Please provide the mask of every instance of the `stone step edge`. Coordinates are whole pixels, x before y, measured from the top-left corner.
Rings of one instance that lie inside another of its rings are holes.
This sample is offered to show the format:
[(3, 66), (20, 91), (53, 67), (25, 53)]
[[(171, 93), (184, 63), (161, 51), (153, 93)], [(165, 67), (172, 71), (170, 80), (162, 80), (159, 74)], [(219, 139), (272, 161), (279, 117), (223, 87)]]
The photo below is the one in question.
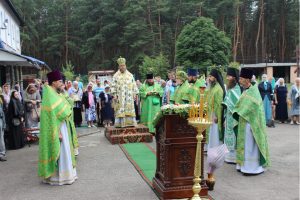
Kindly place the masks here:
[[(119, 140), (121, 140), (125, 137), (120, 135), (115, 136), (105, 135), (106, 137), (110, 142), (110, 143), (115, 144), (122, 144), (125, 143)], [(139, 136), (144, 137), (144, 142), (148, 142), (149, 143), (153, 142), (153, 135), (149, 133), (144, 133), (144, 134), (128, 135), (124, 136), (127, 137), (133, 137), (138, 135)], [(135, 143), (134, 141), (133, 143)]]
[(121, 128), (108, 128), (104, 130), (111, 131), (115, 131), (116, 130), (122, 132), (128, 130), (136, 130), (137, 132), (144, 131), (142, 130), (148, 131), (149, 129), (149, 128), (145, 126), (146, 127), (135, 127)]
[(117, 133), (107, 132), (107, 131), (104, 133), (112, 136), (130, 135), (143, 134), (151, 134), (148, 132), (133, 132), (135, 133), (129, 132), (125, 133), (121, 132), (122, 133)]

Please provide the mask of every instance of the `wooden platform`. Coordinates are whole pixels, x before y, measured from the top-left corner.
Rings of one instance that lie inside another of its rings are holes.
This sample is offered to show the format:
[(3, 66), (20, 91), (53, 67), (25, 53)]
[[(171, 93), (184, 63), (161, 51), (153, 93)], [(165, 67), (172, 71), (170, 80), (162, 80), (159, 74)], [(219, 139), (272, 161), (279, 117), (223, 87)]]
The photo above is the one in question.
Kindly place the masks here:
[(153, 141), (153, 137), (152, 134), (149, 133), (149, 129), (145, 126), (143, 125), (139, 125), (136, 127), (129, 127), (123, 128), (107, 127), (105, 130), (105, 135), (107, 139), (112, 143), (110, 144), (119, 144), (130, 143), (147, 142), (151, 142)]

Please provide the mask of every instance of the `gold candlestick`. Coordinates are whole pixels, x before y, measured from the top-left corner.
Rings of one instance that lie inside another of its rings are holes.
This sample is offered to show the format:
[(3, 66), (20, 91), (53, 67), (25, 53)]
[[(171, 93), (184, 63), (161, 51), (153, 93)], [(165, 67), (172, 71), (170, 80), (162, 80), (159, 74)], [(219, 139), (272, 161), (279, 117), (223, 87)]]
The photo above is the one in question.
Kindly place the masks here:
[[(202, 157), (201, 150), (201, 143), (203, 139), (203, 137), (202, 132), (208, 128), (212, 123), (209, 119), (205, 120), (207, 119), (203, 118), (204, 99), (204, 95), (205, 94), (201, 93), (202, 97), (200, 97), (200, 104), (195, 105), (190, 109), (191, 115), (195, 116), (196, 117), (189, 118), (188, 121), (189, 124), (197, 129), (197, 135), (196, 137), (197, 141), (196, 152), (195, 161), (194, 174), (194, 178), (193, 180), (194, 184), (192, 188), (194, 194), (191, 200), (201, 200), (200, 195), (199, 196), (201, 189), (200, 181), (201, 183), (201, 178), (200, 178), (202, 173), (201, 170), (201, 161)], [(190, 112), (189, 115), (190, 117)]]

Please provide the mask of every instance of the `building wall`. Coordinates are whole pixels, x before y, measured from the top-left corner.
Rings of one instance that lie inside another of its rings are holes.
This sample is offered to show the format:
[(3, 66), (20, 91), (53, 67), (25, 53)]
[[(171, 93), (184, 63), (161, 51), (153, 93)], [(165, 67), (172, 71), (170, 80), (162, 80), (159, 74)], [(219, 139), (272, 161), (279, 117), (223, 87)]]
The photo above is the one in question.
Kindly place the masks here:
[(290, 71), (290, 82), (293, 83), (294, 83), (296, 78), (297, 78), (297, 72), (295, 74), (296, 69), (297, 70), (297, 66), (291, 66)]
[(273, 67), (267, 67), (266, 70), (267, 77), (273, 77)]
[[(20, 35), (20, 23), (5, 1), (0, 1), (0, 38), (2, 42), (4, 49), (15, 52), (21, 54)], [(7, 18), (8, 22), (7, 27), (8, 28), (4, 29), (4, 22)]]

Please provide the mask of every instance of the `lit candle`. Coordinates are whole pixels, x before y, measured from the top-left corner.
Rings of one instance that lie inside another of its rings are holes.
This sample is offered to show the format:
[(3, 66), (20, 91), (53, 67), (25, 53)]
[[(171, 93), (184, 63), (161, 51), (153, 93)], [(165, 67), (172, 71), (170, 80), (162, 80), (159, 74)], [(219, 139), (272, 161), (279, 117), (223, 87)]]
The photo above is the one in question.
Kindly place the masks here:
[(193, 104), (194, 108), (194, 120), (196, 120), (197, 114), (197, 106), (196, 108), (195, 104)]
[(201, 94), (200, 101), (200, 107), (199, 105), (200, 109), (200, 113), (199, 111), (200, 119), (203, 119), (203, 113), (204, 103), (203, 99), (204, 100), (202, 95)]
[(194, 108), (192, 104), (190, 109), (191, 111), (191, 119), (195, 118), (194, 117)]

